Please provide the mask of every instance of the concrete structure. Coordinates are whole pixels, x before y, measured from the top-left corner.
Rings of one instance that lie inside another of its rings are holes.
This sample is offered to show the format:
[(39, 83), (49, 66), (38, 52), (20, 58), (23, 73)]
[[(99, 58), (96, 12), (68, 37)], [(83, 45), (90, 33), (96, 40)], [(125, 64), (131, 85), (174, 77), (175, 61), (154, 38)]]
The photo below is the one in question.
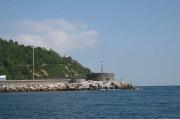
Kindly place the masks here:
[(90, 73), (92, 74), (88, 74), (86, 80), (99, 81), (103, 81), (116, 80), (114, 78), (115, 74), (113, 73)]

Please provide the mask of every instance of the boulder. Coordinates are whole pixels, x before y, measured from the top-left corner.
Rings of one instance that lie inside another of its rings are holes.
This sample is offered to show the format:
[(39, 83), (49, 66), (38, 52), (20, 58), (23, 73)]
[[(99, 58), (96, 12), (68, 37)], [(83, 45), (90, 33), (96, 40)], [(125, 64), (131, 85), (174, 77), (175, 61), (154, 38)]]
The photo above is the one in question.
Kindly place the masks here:
[(98, 89), (105, 89), (105, 86), (106, 82), (104, 81), (97, 81), (98, 87)]
[(99, 87), (97, 82), (96, 81), (92, 81), (89, 87), (90, 89), (94, 89), (92, 90), (98, 89), (98, 87)]
[(59, 90), (67, 90), (67, 85), (64, 83), (57, 83), (58, 89)]
[(80, 83), (81, 84), (78, 88), (78, 90), (88, 90), (90, 87), (90, 83), (92, 82), (85, 81)]

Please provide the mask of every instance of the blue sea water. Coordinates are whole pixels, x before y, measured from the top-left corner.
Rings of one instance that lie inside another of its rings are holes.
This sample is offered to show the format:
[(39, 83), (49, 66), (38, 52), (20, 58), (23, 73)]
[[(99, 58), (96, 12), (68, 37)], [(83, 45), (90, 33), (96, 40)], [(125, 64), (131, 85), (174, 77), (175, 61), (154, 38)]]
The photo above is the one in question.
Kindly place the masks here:
[(180, 86), (160, 86), (158, 87), (139, 87), (139, 90), (112, 90), (90, 91), (77, 91), (43, 92), (32, 92), (24, 93), (26, 92), (14, 93), (0, 93), (0, 119), (101, 119), (99, 118), (106, 119), (122, 119), (120, 118), (129, 119), (180, 119)]

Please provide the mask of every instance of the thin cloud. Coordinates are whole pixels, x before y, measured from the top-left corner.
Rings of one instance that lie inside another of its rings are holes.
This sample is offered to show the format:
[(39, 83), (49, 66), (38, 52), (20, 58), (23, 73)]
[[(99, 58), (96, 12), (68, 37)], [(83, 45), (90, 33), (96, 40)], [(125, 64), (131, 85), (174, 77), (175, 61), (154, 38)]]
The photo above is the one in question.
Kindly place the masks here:
[(28, 20), (24, 20), (17, 23), (16, 24), (17, 29), (19, 29), (19, 30), (15, 36), (14, 35), (15, 40), (26, 45), (40, 46), (42, 47), (51, 48), (59, 52), (60, 53), (66, 53), (67, 50), (72, 49), (82, 49), (91, 48), (97, 46), (99, 42), (99, 34), (97, 30), (93, 30), (89, 29), (87, 24), (83, 23), (77, 23), (68, 21), (64, 19), (51, 19), (42, 21)]

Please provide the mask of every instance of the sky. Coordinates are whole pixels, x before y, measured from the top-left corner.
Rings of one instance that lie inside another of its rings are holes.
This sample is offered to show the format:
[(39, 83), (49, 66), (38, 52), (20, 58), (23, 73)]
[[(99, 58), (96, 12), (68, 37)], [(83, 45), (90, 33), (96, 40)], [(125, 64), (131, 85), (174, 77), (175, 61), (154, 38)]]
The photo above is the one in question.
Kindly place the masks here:
[(62, 56), (65, 54), (70, 54), (75, 59), (86, 67), (89, 67), (94, 72), (100, 72), (100, 63), (102, 59), (104, 63), (104, 72), (114, 72), (117, 80), (127, 81), (137, 86), (180, 85), (180, 0), (0, 0), (0, 37), (6, 39), (12, 39), (17, 41), (22, 44), (45, 47), (57, 51)]

